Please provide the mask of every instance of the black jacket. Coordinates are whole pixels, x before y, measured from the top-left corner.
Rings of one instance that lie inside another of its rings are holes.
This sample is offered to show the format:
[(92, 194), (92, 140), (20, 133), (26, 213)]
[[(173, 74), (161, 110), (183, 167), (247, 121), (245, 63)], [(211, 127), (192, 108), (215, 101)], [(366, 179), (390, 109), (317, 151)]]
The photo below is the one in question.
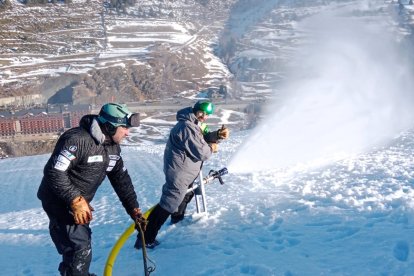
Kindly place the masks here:
[(131, 179), (120, 155), (121, 150), (119, 145), (107, 140), (97, 122), (95, 115), (86, 115), (81, 119), (79, 127), (73, 128), (67, 131), (60, 137), (50, 158), (44, 168), (44, 175), (37, 194), (38, 198), (42, 201), (43, 206), (60, 205), (64, 205), (69, 206), (74, 198), (81, 195), (89, 202), (92, 200), (98, 188), (107, 175), (110, 182), (127, 212), (131, 214), (132, 210), (138, 206), (137, 197)]

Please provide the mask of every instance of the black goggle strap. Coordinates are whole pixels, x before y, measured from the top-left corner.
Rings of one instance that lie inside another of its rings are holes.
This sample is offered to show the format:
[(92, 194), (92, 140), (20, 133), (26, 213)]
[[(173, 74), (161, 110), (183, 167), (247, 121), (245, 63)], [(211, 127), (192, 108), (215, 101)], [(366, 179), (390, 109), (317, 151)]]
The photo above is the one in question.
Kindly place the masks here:
[(112, 115), (105, 113), (107, 112), (102, 112), (98, 115), (100, 116), (106, 120), (112, 123), (124, 125), (126, 126), (128, 122), (126, 121), (128, 120), (126, 116), (122, 118), (112, 116)]

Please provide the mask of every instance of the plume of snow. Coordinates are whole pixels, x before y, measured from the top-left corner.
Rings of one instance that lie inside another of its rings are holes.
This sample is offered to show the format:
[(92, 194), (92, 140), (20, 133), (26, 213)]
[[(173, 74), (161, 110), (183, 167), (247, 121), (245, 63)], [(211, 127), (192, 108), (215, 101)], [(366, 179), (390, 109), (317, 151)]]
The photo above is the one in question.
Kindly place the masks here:
[(304, 30), (309, 36), (306, 42), (301, 46), (292, 70), (282, 90), (284, 97), (270, 105), (261, 123), (233, 157), (228, 167), (231, 172), (248, 172), (274, 169), (298, 164), (319, 165), (368, 150), (385, 142), (411, 127), (414, 119), (413, 78), (413, 68), (409, 65), (412, 61), (402, 46), (397, 43), (392, 34), (381, 24), (367, 24), (361, 20), (326, 14), (317, 16), (304, 22)]

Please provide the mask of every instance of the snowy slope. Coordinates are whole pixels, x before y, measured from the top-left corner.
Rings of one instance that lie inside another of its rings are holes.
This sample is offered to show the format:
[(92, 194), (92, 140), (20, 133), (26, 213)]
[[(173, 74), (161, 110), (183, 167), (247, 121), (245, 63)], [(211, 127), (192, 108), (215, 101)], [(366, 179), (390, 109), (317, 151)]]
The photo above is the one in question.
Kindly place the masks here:
[[(413, 217), (414, 203), (413, 169), (414, 134), (410, 132), (391, 142), (389, 146), (317, 169), (277, 170), (271, 173), (231, 174), (224, 177), (225, 185), (212, 184), (207, 187), (209, 215), (195, 222), (189, 217), (177, 226), (165, 225), (159, 235), (161, 246), (148, 252), (157, 265), (155, 275), (412, 275), (414, 271), (413, 245), (414, 223)], [(2, 182), (2, 192), (0, 200), (0, 241), (2, 252), (0, 259), (3, 275), (56, 275), (58, 257), (48, 235), (47, 220), (35, 195), (40, 181), (42, 168), (49, 156), (40, 156), (1, 160), (0, 175)], [(101, 276), (108, 253), (115, 241), (131, 222), (106, 181), (92, 203), (95, 209), (94, 220), (92, 224), (94, 257), (91, 270)], [(157, 202), (163, 182), (162, 165), (162, 146), (123, 147), (125, 159), (138, 193), (141, 206), (146, 208)], [(115, 263), (114, 275), (136, 275), (142, 272), (141, 254), (132, 248), (133, 239), (129, 239)], [(218, 169), (224, 166), (248, 132), (233, 133), (233, 139), (222, 144), (220, 152), (205, 165), (205, 169)], [(195, 206), (191, 203), (189, 213), (195, 212)]]

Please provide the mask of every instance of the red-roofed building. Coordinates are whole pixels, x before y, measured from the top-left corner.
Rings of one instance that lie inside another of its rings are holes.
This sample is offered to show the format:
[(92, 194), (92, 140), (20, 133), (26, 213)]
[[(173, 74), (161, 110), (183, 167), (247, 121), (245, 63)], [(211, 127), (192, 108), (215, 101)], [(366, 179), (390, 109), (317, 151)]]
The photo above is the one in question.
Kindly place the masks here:
[(0, 116), (0, 136), (12, 136), (16, 134), (16, 130), (15, 121), (14, 119), (8, 117)]
[(63, 119), (63, 115), (60, 113), (56, 113), (50, 114), (42, 112), (35, 115), (36, 114), (29, 113), (23, 116), (19, 117), (20, 125), (20, 134), (29, 134), (50, 133), (55, 133), (63, 131), (64, 127)]
[(77, 105), (75, 106), (69, 105), (58, 106), (48, 106), (47, 109), (34, 109), (11, 112), (2, 112), (0, 115), (0, 137), (11, 137), (17, 135), (29, 135), (47, 133), (61, 133), (67, 129), (79, 126), (79, 122), (82, 117), (87, 114), (90, 114), (91, 110), (91, 105)]

